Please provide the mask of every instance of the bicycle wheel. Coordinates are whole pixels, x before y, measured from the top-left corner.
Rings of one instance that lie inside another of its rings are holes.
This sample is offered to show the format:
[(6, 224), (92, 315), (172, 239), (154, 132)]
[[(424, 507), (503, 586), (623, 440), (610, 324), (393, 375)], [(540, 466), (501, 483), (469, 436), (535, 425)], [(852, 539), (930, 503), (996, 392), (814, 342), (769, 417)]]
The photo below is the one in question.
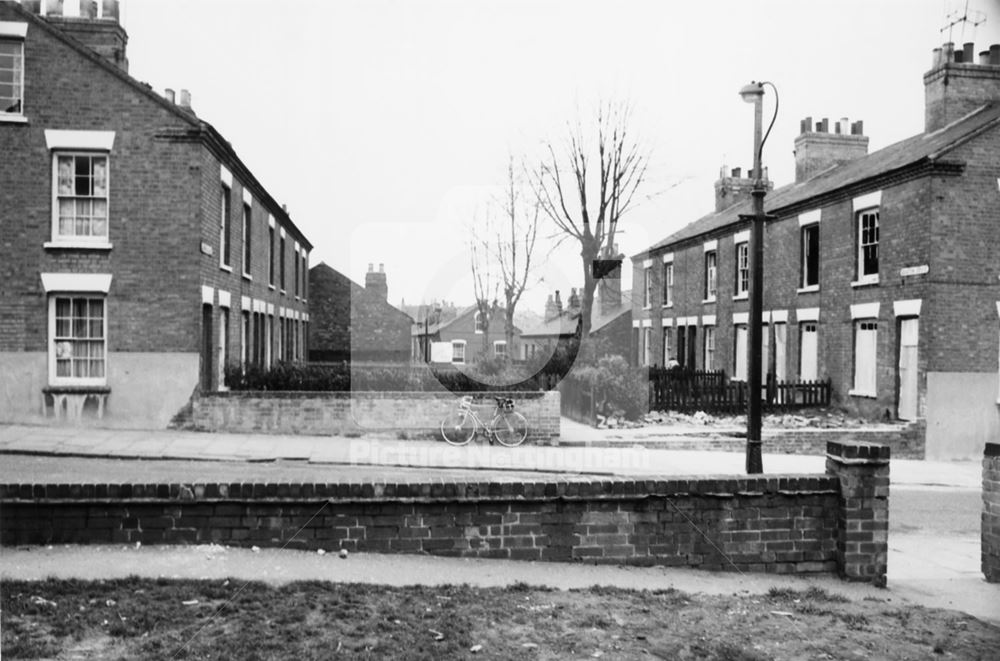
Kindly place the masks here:
[(496, 415), (491, 424), (491, 427), (496, 438), (502, 445), (509, 447), (514, 447), (523, 443), (526, 438), (528, 430), (528, 425), (524, 416), (514, 410), (513, 412), (502, 412)]
[(443, 439), (449, 444), (457, 446), (462, 446), (468, 444), (475, 435), (476, 427), (475, 421), (471, 415), (462, 411), (454, 411), (446, 416), (442, 421), (440, 426)]

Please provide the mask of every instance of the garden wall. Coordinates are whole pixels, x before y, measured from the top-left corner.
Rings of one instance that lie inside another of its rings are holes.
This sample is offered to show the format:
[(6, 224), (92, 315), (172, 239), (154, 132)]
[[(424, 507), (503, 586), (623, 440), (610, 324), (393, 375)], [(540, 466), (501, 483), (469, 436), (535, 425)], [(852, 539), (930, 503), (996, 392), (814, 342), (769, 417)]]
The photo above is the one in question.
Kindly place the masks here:
[[(440, 421), (455, 409), (460, 396), (447, 392), (346, 392), (232, 391), (205, 393), (194, 396), (187, 426), (198, 430), (234, 432), (361, 436), (367, 434), (391, 434), (404, 438), (440, 437)], [(463, 393), (476, 396), (476, 409), (484, 423), (490, 421), (494, 407), (493, 396), (514, 398), (516, 410), (526, 417), (529, 425), (528, 443), (544, 443), (558, 439), (560, 430), (559, 392)]]
[(987, 443), (984, 451), (982, 484), (983, 496), (983, 506), (981, 526), (982, 562), (982, 571), (987, 581), (993, 583), (1000, 583), (1000, 443)]
[(318, 484), (126, 484), (0, 485), (0, 531), (4, 545), (67, 543), (215, 543), (391, 553), (408, 553), (553, 561), (581, 561), (779, 573), (838, 573), (848, 579), (885, 585), (888, 513), (888, 448), (863, 444), (830, 443), (826, 475), (732, 476), (644, 480), (579, 478), (544, 482), (445, 482)]

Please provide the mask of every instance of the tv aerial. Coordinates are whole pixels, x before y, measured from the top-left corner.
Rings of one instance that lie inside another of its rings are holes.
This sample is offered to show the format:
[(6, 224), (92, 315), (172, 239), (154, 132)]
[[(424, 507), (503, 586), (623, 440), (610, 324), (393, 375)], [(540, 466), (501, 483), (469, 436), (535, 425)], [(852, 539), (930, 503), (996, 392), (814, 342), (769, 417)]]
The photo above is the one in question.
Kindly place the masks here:
[(975, 32), (975, 28), (986, 22), (986, 14), (977, 10), (969, 11), (969, 0), (965, 0), (964, 10), (961, 11), (957, 10), (947, 13), (945, 17), (948, 22), (945, 26), (940, 29), (940, 33), (948, 32), (948, 42), (954, 42), (953, 35), (954, 26), (961, 25), (960, 42), (965, 42), (965, 32), (966, 26), (971, 26), (972, 30), (972, 34), (970, 38), (974, 40)]

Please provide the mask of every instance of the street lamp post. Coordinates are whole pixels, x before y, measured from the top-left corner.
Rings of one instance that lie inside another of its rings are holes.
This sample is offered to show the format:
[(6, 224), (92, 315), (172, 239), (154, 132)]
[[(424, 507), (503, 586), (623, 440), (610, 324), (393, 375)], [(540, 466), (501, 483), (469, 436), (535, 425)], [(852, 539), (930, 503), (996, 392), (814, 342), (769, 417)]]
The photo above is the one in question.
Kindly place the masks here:
[[(773, 84), (765, 82), (751, 82), (739, 91), (744, 101), (754, 104), (754, 149), (752, 198), (753, 202), (753, 213), (749, 216), (741, 215), (742, 219), (751, 219), (751, 230), (749, 247), (751, 276), (749, 296), (748, 382), (749, 388), (746, 457), (746, 470), (749, 475), (763, 473), (761, 442), (762, 347), (763, 315), (763, 228), (767, 218), (764, 212), (764, 200), (766, 189), (762, 166), (762, 149), (777, 116), (777, 91)], [(766, 134), (762, 134), (762, 108), (764, 85), (770, 85), (775, 94), (775, 112)]]

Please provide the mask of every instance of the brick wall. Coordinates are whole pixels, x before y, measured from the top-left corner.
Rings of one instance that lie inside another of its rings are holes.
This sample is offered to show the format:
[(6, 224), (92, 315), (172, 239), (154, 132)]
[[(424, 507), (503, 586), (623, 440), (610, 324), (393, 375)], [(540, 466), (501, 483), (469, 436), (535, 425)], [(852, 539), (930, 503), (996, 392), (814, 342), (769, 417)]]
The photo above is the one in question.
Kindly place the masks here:
[(4, 545), (67, 543), (215, 543), (391, 553), (422, 553), (453, 556), (696, 567), (704, 569), (778, 573), (841, 573), (846, 579), (885, 584), (887, 506), (887, 449), (866, 444), (831, 444), (827, 475), (787, 475), (681, 478), (667, 480), (577, 479), (542, 482), (449, 482), (306, 484), (0, 484), (0, 530)]
[[(191, 428), (212, 431), (331, 435), (396, 434), (405, 438), (425, 437), (440, 438), (440, 422), (450, 412), (455, 410), (459, 396), (449, 393), (419, 392), (217, 392), (196, 395), (192, 401)], [(529, 427), (527, 442), (542, 443), (557, 439), (560, 432), (560, 407), (559, 392), (539, 392), (495, 393), (514, 398), (516, 410), (526, 417)], [(487, 423), (492, 417), (494, 402), (487, 398), (484, 403), (475, 405), (480, 418)], [(492, 397), (492, 393), (476, 395)]]
[(982, 548), (981, 565), (982, 571), (987, 581), (993, 583), (1000, 583), (1000, 443), (987, 443), (983, 460), (983, 505), (981, 529), (981, 540)]

